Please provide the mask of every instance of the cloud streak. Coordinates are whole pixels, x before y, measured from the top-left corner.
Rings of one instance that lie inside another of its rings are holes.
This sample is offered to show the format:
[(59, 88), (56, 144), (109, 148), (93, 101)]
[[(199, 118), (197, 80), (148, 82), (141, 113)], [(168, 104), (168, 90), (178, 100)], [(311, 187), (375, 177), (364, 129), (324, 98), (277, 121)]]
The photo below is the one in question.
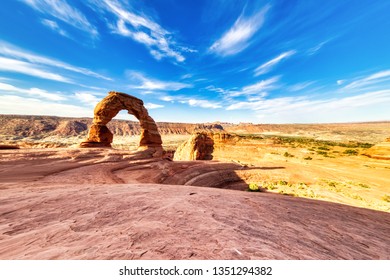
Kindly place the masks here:
[(0, 83), (0, 90), (1, 92), (14, 93), (20, 93), (30, 95), (36, 98), (38, 97), (49, 100), (54, 101), (61, 101), (66, 100), (68, 99), (64, 96), (60, 94), (56, 93), (50, 93), (45, 90), (39, 89), (40, 88), (35, 88), (25, 89), (16, 87), (10, 84), (2, 83)]
[(69, 79), (60, 75), (49, 72), (34, 64), (13, 59), (8, 58), (0, 57), (0, 71), (19, 73), (26, 75), (37, 77), (43, 79), (53, 80), (55, 81), (69, 83), (73, 82)]
[(80, 106), (65, 104), (58, 103), (35, 98), (29, 98), (12, 95), (0, 95), (0, 111), (4, 114), (18, 114), (25, 115), (27, 111), (29, 115), (47, 115), (51, 116), (74, 117), (93, 117), (93, 113), (90, 108), (85, 108)]
[(292, 50), (285, 52), (267, 62), (259, 66), (254, 70), (255, 76), (257, 76), (268, 73), (269, 72), (278, 64), (282, 61), (295, 54), (296, 52), (295, 50)]
[(57, 22), (50, 20), (46, 19), (42, 19), (41, 22), (42, 24), (50, 29), (64, 37), (71, 38), (69, 34), (64, 30), (60, 28)]
[(132, 86), (133, 88), (150, 91), (177, 91), (185, 88), (189, 88), (193, 87), (191, 84), (178, 82), (167, 81), (163, 81), (149, 78), (140, 73), (136, 72), (130, 72), (127, 74), (131, 77), (129, 78), (135, 80), (139, 85)]
[(96, 27), (92, 25), (82, 13), (78, 10), (69, 5), (66, 0), (21, 0), (26, 4), (37, 11), (41, 13), (46, 15), (50, 15), (66, 23), (95, 37), (99, 35)]
[(97, 73), (86, 68), (74, 66), (64, 62), (46, 57), (37, 55), (30, 52), (26, 50), (21, 49), (11, 44), (4, 42), (0, 41), (0, 54), (7, 57), (25, 61), (31, 64), (32, 68), (36, 68), (40, 65), (53, 67), (60, 68), (80, 74), (97, 78), (111, 81), (112, 79)]
[[(363, 78), (358, 79), (344, 86), (344, 89), (359, 89), (364, 88), (368, 86), (381, 84), (381, 83), (390, 81), (390, 70), (386, 70), (379, 72), (375, 73)], [(337, 83), (340, 85), (346, 82), (344, 80), (343, 83)]]
[(172, 34), (166, 30), (154, 21), (146, 16), (137, 14), (133, 12), (122, 3), (116, 0), (104, 0), (102, 1), (90, 0), (93, 6), (98, 9), (99, 12), (103, 11), (116, 17), (116, 24), (108, 24), (115, 34), (116, 33), (122, 36), (130, 38), (135, 41), (144, 45), (148, 48), (151, 55), (157, 60), (159, 60), (166, 57), (175, 59), (178, 62), (182, 62), (186, 59), (181, 52), (195, 52), (192, 49), (179, 46), (172, 39)]
[(310, 100), (307, 96), (287, 97), (268, 99), (263, 99), (256, 102), (238, 102), (227, 107), (227, 110), (237, 110), (241, 109), (259, 111), (266, 114), (283, 114), (287, 112), (294, 112), (310, 114), (312, 112), (328, 112), (350, 108), (361, 107), (378, 104), (390, 103), (390, 90), (383, 90), (381, 91), (368, 92), (363, 94), (341, 98), (337, 98), (314, 100)]
[(264, 22), (266, 13), (270, 8), (269, 4), (262, 9), (258, 12), (252, 16), (248, 17), (241, 15), (235, 22), (231, 28), (222, 35), (222, 37), (217, 40), (210, 46), (209, 51), (213, 53), (217, 54), (221, 56), (228, 56), (236, 54), (242, 51), (249, 46), (249, 42), (255, 33), (260, 29)]

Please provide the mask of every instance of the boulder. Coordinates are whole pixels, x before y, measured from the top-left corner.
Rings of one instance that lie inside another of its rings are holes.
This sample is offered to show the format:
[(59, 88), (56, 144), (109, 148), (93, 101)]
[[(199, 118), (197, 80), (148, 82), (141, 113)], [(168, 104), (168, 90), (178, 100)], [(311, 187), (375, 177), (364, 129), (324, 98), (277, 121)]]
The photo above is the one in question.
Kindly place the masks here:
[(207, 131), (203, 131), (194, 133), (188, 140), (180, 145), (175, 152), (174, 156), (174, 160), (212, 160), (213, 156), (214, 148), (224, 145), (227, 141), (234, 140), (237, 136), (226, 133), (216, 133)]

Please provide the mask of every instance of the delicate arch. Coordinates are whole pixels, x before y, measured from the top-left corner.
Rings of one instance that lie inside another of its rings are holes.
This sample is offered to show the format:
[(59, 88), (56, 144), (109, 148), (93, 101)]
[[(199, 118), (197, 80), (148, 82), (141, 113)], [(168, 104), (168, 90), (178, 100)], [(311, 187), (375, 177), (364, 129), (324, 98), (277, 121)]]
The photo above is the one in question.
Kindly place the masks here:
[(141, 133), (139, 147), (142, 148), (147, 148), (151, 147), (162, 148), (162, 141), (156, 123), (149, 115), (147, 109), (143, 106), (143, 101), (133, 96), (120, 92), (110, 91), (107, 96), (100, 101), (96, 106), (94, 110), (94, 116), (93, 123), (90, 128), (87, 140), (81, 143), (79, 147), (110, 147), (113, 139), (113, 135), (106, 125), (113, 118), (122, 110), (127, 110), (129, 114), (133, 115), (139, 120), (141, 128)]

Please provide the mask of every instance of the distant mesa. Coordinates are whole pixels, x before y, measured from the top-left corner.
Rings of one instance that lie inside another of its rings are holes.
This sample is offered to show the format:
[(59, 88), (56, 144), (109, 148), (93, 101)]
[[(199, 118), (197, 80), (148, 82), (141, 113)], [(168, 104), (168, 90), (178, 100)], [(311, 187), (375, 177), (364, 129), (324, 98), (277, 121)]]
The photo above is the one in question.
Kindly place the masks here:
[(162, 140), (155, 122), (149, 115), (147, 110), (144, 106), (143, 101), (133, 96), (120, 92), (110, 91), (107, 96), (100, 101), (96, 106), (94, 110), (94, 115), (93, 122), (89, 130), (88, 139), (80, 144), (80, 147), (86, 148), (97, 147), (110, 147), (113, 140), (113, 135), (106, 125), (122, 110), (127, 110), (129, 114), (134, 115), (139, 120), (141, 131), (139, 146), (139, 150), (143, 150), (152, 149), (162, 151)]

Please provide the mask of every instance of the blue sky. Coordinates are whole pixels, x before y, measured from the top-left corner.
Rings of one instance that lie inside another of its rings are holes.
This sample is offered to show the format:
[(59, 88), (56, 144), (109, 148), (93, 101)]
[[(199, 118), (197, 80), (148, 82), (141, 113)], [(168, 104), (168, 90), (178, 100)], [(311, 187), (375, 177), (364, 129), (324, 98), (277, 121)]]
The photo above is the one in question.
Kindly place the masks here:
[[(185, 122), (204, 122), (303, 123), (371, 121), (390, 120), (390, 1), (353, 1), (287, 0), (283, 1), (193, 0), (151, 0), (145, 1), (123, 0), (4, 0), (0, 12), (0, 114), (52, 115), (74, 117), (93, 117), (93, 107), (111, 90), (125, 92), (143, 99), (150, 114), (156, 121)], [(121, 111), (119, 118), (134, 119)]]

